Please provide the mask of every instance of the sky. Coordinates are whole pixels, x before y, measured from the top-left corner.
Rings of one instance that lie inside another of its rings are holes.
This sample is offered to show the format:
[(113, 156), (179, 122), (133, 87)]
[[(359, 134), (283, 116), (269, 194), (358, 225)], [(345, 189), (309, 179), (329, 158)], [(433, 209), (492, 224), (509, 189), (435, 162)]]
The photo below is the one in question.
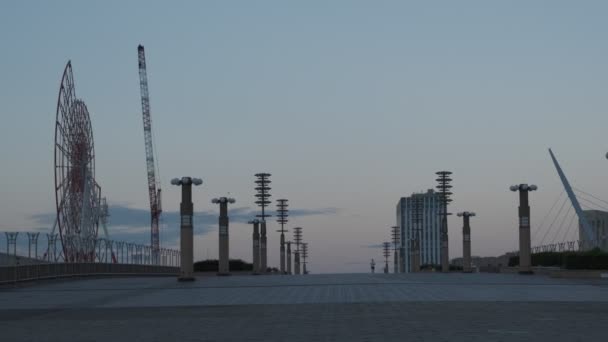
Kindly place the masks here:
[[(217, 257), (217, 208), (210, 199), (228, 195), (234, 198), (230, 256), (251, 261), (251, 226), (245, 223), (254, 213), (254, 173), (271, 172), (272, 199), (287, 198), (294, 213), (286, 229), (301, 226), (310, 251), (309, 269), (313, 272), (368, 272), (370, 258), (382, 259), (378, 244), (389, 239), (399, 198), (434, 187), (436, 170), (453, 171), (454, 199), (450, 211), (476, 211), (472, 224), (472, 254), (490, 257), (517, 249), (517, 196), (507, 189), (514, 183), (535, 183), (540, 189), (531, 195), (533, 236), (545, 234), (538, 227), (552, 221), (551, 208), (563, 190), (546, 149), (552, 147), (572, 185), (602, 199), (608, 199), (605, 127), (608, 123), (608, 45), (604, 44), (608, 28), (608, 3), (601, 1), (308, 1), (0, 1), (0, 173), (0, 231), (50, 231), (55, 210), (53, 153), (57, 98), (62, 72), (68, 60), (72, 60), (77, 96), (87, 103), (93, 125), (97, 180), (110, 204), (109, 231), (114, 239), (149, 242), (148, 197), (136, 46), (145, 45), (152, 120), (165, 214), (161, 235), (163, 247), (177, 247), (179, 188), (170, 185), (170, 178), (185, 176), (201, 177), (205, 184), (194, 189), (195, 221), (195, 260)], [(462, 250), (461, 220), (450, 217), (450, 257), (459, 257)], [(269, 226), (269, 265), (278, 266), (279, 228), (272, 217)], [(0, 236), (0, 250), (4, 251), (4, 236)]]

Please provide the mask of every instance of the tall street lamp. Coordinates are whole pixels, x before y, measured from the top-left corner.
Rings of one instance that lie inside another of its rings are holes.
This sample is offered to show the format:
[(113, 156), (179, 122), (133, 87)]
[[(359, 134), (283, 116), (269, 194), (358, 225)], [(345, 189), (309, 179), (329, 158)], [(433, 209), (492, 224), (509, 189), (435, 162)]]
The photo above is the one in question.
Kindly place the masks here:
[(291, 241), (287, 241), (286, 244), (287, 248), (286, 253), (286, 274), (291, 274), (292, 272), (291, 250)]
[(261, 219), (260, 226), (261, 226), (260, 243), (260, 273), (266, 273), (267, 267), (267, 234), (265, 218), (272, 216), (265, 213), (265, 208), (270, 204), (269, 197), (271, 196), (269, 192), (272, 189), (268, 186), (271, 182), (270, 179), (271, 174), (267, 173), (258, 173), (254, 176), (258, 179), (255, 181), (256, 185), (255, 191), (259, 192), (255, 195), (257, 199), (255, 203), (261, 208), (261, 214), (255, 215)]
[(288, 208), (288, 199), (277, 199), (277, 222), (281, 225), (281, 229), (277, 231), (281, 233), (280, 238), (280, 274), (286, 274), (285, 265), (286, 262), (285, 257), (286, 257), (285, 252), (285, 237), (284, 233), (287, 231), (284, 229), (284, 225), (288, 222), (288, 211), (287, 206)]
[(400, 235), (399, 226), (395, 226), (391, 227), (391, 234), (392, 240), (394, 247), (394, 274), (399, 273), (399, 265), (398, 246), (400, 239)]
[(463, 272), (468, 273), (472, 273), (471, 262), (471, 247), (470, 224), (470, 218), (477, 215), (473, 212), (464, 211), (464, 212), (457, 213), (457, 217), (463, 217)]
[(181, 179), (175, 178), (171, 180), (171, 185), (181, 186), (182, 192), (182, 199), (180, 205), (180, 247), (181, 249), (180, 274), (177, 281), (194, 281), (195, 279), (193, 275), (193, 220), (192, 185), (198, 186), (203, 183), (200, 178), (182, 177)]
[(252, 238), (253, 242), (253, 255), (252, 259), (253, 267), (253, 274), (259, 274), (260, 270), (260, 236), (259, 229), (260, 221), (257, 219), (255, 219), (248, 222), (248, 223), (253, 225), (253, 234)]
[(301, 249), (300, 251), (300, 247), (302, 240), (302, 228), (300, 227), (295, 227), (294, 230), (294, 240), (296, 247), (296, 249), (294, 253), (294, 274), (299, 275), (301, 271), (300, 255)]
[(390, 242), (383, 242), (382, 247), (383, 245), (383, 255), (385, 260), (384, 273), (389, 273), (388, 259), (390, 255)]
[(538, 189), (536, 185), (520, 184), (511, 186), (510, 190), (514, 192), (519, 192), (520, 205), (519, 206), (519, 274), (532, 274), (531, 261), (531, 248), (530, 225), (530, 208), (528, 198), (528, 193), (531, 191), (535, 191)]
[(218, 271), (218, 275), (229, 275), (229, 230), (228, 203), (232, 204), (236, 202), (234, 198), (221, 197), (212, 199), (212, 203), (219, 204), (220, 208), (219, 225), (219, 250)]
[(437, 188), (439, 193), (439, 201), (441, 208), (440, 214), (441, 218), (441, 230), (440, 235), (441, 247), (441, 266), (442, 272), (449, 272), (448, 225), (448, 215), (452, 215), (447, 210), (448, 204), (452, 201), (451, 197), (452, 193), (451, 190), (452, 186), (451, 183), (452, 179), (450, 177), (453, 172), (447, 171), (440, 171), (435, 174), (439, 177), (435, 180), (438, 182)]

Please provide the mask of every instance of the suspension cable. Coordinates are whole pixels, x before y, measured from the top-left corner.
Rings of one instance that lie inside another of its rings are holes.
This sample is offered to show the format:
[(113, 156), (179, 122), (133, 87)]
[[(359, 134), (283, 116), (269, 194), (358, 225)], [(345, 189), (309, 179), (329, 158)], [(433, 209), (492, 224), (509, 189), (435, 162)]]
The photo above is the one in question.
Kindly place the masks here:
[(559, 229), (554, 235), (552, 241), (551, 239), (551, 244), (555, 243), (556, 238), (559, 236), (563, 228), (564, 223), (566, 222), (572, 209), (572, 206), (569, 206), (565, 216), (563, 218), (560, 224)]
[(595, 196), (580, 189), (576, 188), (573, 188), (577, 191), (589, 196), (606, 204), (607, 205), (608, 205), (608, 201), (603, 200)]
[(561, 214), (562, 210), (563, 210), (564, 206), (568, 200), (567, 196), (562, 203), (562, 204), (558, 212), (550, 226), (549, 226), (542, 239), (540, 245), (544, 245), (543, 244), (547, 236), (553, 227), (555, 223)]
[(541, 230), (545, 222), (545, 221), (550, 215), (557, 204), (562, 195), (564, 194), (565, 190), (562, 190), (562, 191), (556, 199), (551, 207), (549, 211), (544, 217), (541, 221), (540, 225), (535, 229), (534, 234), (532, 238), (532, 241), (534, 241)]
[(573, 213), (572, 217), (569, 224), (568, 229), (566, 230), (562, 239), (562, 242), (566, 242), (566, 238), (567, 236), (570, 232), (572, 228), (572, 223), (573, 225), (574, 220), (577, 216), (576, 213)]

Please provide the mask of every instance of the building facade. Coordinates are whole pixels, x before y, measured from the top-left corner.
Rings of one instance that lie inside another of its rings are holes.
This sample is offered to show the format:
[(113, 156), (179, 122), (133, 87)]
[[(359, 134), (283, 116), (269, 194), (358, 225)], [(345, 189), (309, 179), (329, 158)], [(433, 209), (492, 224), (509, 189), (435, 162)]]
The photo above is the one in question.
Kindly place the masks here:
[(595, 247), (597, 242), (597, 247), (598, 247), (605, 251), (608, 251), (608, 212), (597, 210), (585, 210), (583, 212), (587, 219), (591, 227), (594, 242), (589, 240), (584, 232), (582, 226), (579, 221), (579, 240), (583, 242), (583, 249), (587, 250)]
[(398, 203), (396, 209), (396, 218), (397, 224), (400, 228), (400, 270), (408, 274), (411, 270), (411, 256), (412, 240), (415, 239), (417, 226), (412, 221), (413, 198), (418, 198), (422, 199), (422, 220), (419, 233), (420, 239), (420, 266), (440, 265), (440, 223), (441, 225), (439, 194), (430, 188), (426, 193), (416, 193), (408, 197), (401, 198)]

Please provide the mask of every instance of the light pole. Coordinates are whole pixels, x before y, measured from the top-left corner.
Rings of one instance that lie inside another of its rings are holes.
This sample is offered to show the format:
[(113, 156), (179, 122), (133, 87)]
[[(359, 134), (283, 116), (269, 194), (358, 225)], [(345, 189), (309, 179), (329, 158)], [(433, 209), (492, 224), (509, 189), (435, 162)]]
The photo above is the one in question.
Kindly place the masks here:
[(301, 244), (302, 250), (301, 248), (302, 258), (302, 265), (303, 269), (302, 273), (303, 275), (307, 275), (308, 273), (306, 265), (307, 265), (308, 249), (308, 243), (303, 243)]
[(182, 197), (180, 205), (180, 232), (181, 266), (178, 281), (194, 281), (195, 279), (193, 275), (193, 220), (192, 185), (198, 186), (203, 183), (201, 179), (188, 177), (182, 177), (181, 179), (175, 178), (171, 180), (171, 185), (181, 186), (182, 192)]
[(252, 258), (253, 270), (253, 274), (255, 275), (259, 274), (260, 266), (260, 240), (259, 225), (260, 221), (257, 219), (255, 219), (248, 222), (248, 223), (253, 225), (253, 234), (252, 238), (253, 244), (253, 254)]
[(398, 246), (400, 238), (399, 226), (393, 226), (392, 228), (391, 226), (391, 231), (392, 239), (394, 247), (394, 272), (396, 275), (399, 271), (399, 266), (398, 259), (399, 261), (398, 252)]
[(277, 221), (281, 226), (281, 230), (277, 231), (281, 233), (280, 238), (280, 274), (286, 274), (285, 265), (286, 262), (285, 257), (286, 257), (285, 252), (285, 237), (284, 233), (287, 231), (284, 229), (284, 225), (288, 222), (287, 216), (288, 218), (288, 208), (287, 199), (277, 199), (277, 214), (278, 218)]
[(261, 225), (260, 243), (260, 273), (266, 273), (267, 267), (267, 234), (265, 218), (272, 216), (265, 213), (265, 207), (271, 203), (269, 200), (271, 187), (267, 186), (272, 182), (268, 178), (272, 175), (268, 173), (259, 173), (254, 176), (258, 178), (255, 182), (257, 185), (255, 189), (258, 193), (254, 196), (258, 198), (255, 203), (261, 208), (261, 214), (255, 216), (261, 218), (260, 227)]
[(447, 206), (453, 200), (449, 197), (452, 195), (451, 188), (452, 188), (450, 175), (453, 173), (449, 171), (440, 171), (435, 174), (439, 177), (435, 180), (438, 182), (437, 188), (439, 193), (439, 203), (441, 207), (441, 210), (439, 214), (441, 217), (441, 257), (441, 266), (442, 272), (449, 272), (448, 225), (448, 215), (452, 215), (447, 210)]
[(234, 198), (221, 197), (212, 199), (212, 203), (219, 204), (220, 208), (219, 225), (219, 248), (218, 271), (218, 275), (230, 275), (229, 264), (229, 230), (228, 203), (232, 204), (236, 202)]
[(470, 218), (477, 215), (473, 212), (464, 211), (464, 212), (457, 213), (457, 217), (463, 217), (463, 272), (468, 273), (472, 273), (471, 262), (471, 247)]
[(294, 240), (296, 245), (296, 249), (294, 253), (294, 274), (299, 275), (301, 271), (300, 256), (300, 247), (302, 240), (302, 228), (300, 227), (295, 227), (294, 230)]
[(390, 242), (383, 242), (383, 254), (385, 261), (384, 273), (389, 273), (388, 259), (390, 255)]
[(528, 193), (531, 191), (535, 191), (539, 188), (536, 185), (520, 184), (511, 186), (510, 190), (514, 192), (519, 192), (520, 205), (519, 206), (519, 274), (532, 274), (531, 261), (531, 248), (530, 225), (530, 208), (528, 198)]
[(291, 275), (292, 271), (291, 252), (291, 241), (287, 241), (286, 243), (287, 247), (286, 254), (286, 273)]
[(411, 209), (412, 227), (414, 237), (411, 240), (411, 250), (412, 250), (410, 258), (411, 260), (411, 272), (419, 272), (421, 267), (420, 238), (421, 224), (423, 220), (423, 204), (424, 198), (421, 196), (412, 195), (411, 200)]

